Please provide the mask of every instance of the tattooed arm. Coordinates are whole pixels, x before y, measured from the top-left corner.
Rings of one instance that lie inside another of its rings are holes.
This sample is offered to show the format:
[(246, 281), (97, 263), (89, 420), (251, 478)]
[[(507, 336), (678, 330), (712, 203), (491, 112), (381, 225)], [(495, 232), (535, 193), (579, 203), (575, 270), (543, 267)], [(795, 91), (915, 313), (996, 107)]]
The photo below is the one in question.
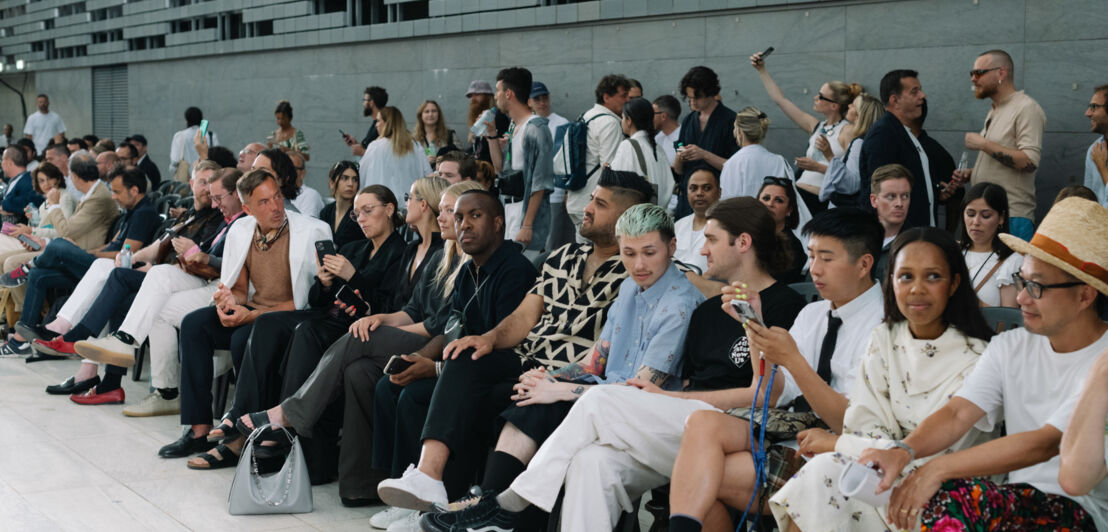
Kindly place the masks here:
[(967, 133), (965, 140), (966, 148), (983, 151), (1002, 164), (1022, 172), (1033, 172), (1037, 169), (1037, 165), (1026, 152), (1017, 148), (1010, 148), (989, 140), (977, 133)]
[(638, 381), (648, 382), (649, 383), (659, 387), (664, 387), (666, 381), (672, 377), (672, 376), (664, 372), (644, 365), (640, 367), (634, 378)]
[(581, 361), (570, 364), (552, 373), (555, 378), (566, 381), (571, 381), (584, 379), (590, 375), (600, 378), (604, 377), (610, 346), (610, 342), (603, 340), (599, 340), (594, 346), (587, 357)]

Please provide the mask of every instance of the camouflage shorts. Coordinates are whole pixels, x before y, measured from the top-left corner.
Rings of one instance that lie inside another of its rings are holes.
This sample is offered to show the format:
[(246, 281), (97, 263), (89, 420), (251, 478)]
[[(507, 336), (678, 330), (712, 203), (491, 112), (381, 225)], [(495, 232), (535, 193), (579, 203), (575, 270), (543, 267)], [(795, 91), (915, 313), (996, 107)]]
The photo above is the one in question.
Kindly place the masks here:
[[(768, 441), (775, 442), (794, 440), (799, 432), (812, 428), (829, 428), (814, 412), (795, 412), (783, 409), (771, 408), (769, 412), (765, 435)], [(751, 422), (750, 407), (741, 407), (728, 410), (727, 414)], [(761, 409), (755, 415), (757, 421), (752, 421), (753, 426), (756, 436), (760, 430)]]

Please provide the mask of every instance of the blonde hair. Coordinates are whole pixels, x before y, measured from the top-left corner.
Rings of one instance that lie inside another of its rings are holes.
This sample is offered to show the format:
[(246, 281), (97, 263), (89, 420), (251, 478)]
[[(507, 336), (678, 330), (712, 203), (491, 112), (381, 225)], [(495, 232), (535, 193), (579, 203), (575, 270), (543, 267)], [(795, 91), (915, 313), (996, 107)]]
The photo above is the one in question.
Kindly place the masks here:
[(849, 104), (864, 91), (863, 87), (857, 83), (848, 84), (838, 80), (826, 82), (831, 92), (831, 99), (838, 105), (840, 114), (844, 117), (848, 109)]
[(413, 133), (416, 140), (422, 144), (426, 141), (427, 133), (424, 123), (422, 119), (422, 115), (428, 105), (434, 105), (438, 111), (438, 120), (433, 126), (432, 135), (434, 143), (440, 147), (445, 146), (449, 141), (447, 129), (441, 106), (435, 100), (426, 100), (418, 107), (416, 118), (416, 125)]
[[(444, 243), (443, 256), (435, 275), (436, 282), (441, 283), (443, 298), (452, 293), (456, 278), (460, 272), (462, 265), (470, 258), (461, 248), (456, 240), (450, 240)], [(466, 191), (475, 190), (484, 190), (483, 186), (475, 181), (462, 181), (447, 188), (442, 192), (441, 196), (448, 196), (456, 198)]]
[(765, 138), (770, 122), (766, 114), (756, 107), (748, 106), (737, 113), (734, 125), (737, 130), (751, 143), (758, 144)]
[(434, 176), (428, 176), (416, 180), (413, 184), (413, 189), (417, 197), (422, 200), (426, 201), (431, 210), (436, 217), (439, 213), (439, 204), (443, 193), (450, 185), (448, 181), (440, 177)]
[(854, 138), (863, 138), (868, 130), (882, 115), (884, 111), (884, 107), (879, 99), (867, 93), (862, 93), (855, 98), (854, 103), (857, 118), (853, 126)]
[(380, 137), (389, 139), (393, 149), (394, 154), (399, 157), (404, 156), (413, 151), (413, 140), (400, 110), (391, 106), (387, 106), (379, 110), (380, 117), (384, 123), (384, 127)]

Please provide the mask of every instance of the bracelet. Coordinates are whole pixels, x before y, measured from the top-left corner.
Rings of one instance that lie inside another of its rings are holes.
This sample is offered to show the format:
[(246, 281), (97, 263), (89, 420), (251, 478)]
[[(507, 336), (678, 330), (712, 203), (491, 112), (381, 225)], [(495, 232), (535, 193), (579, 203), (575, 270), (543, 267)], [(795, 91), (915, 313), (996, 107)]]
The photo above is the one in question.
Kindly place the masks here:
[(443, 362), (441, 361), (435, 361), (435, 368), (436, 376), (440, 376), (442, 372)]
[(910, 462), (915, 461), (915, 453), (913, 449), (901, 440), (893, 440), (892, 443), (895, 448), (899, 448), (904, 450), (908, 452), (910, 457)]

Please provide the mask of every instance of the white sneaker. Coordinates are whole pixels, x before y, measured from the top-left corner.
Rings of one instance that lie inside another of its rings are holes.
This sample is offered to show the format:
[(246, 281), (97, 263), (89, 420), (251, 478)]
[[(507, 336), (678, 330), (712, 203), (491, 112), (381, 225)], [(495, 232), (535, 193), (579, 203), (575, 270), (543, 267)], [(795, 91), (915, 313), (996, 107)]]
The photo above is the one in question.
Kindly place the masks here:
[(417, 511), (412, 511), (412, 513), (389, 525), (386, 531), (389, 532), (422, 532), (422, 528), (420, 524), (420, 513)]
[(156, 391), (154, 391), (136, 405), (129, 406), (123, 409), (122, 414), (129, 417), (147, 417), (169, 415), (176, 415), (180, 413), (180, 396), (170, 400), (165, 399)]
[(410, 464), (402, 476), (397, 479), (386, 479), (378, 484), (378, 495), (384, 503), (390, 506), (428, 512), (435, 503), (444, 505), (448, 502), (446, 490), (442, 481), (436, 481), (417, 469), (414, 465)]
[(114, 335), (110, 335), (106, 337), (76, 342), (74, 346), (75, 351), (81, 356), (92, 361), (123, 367), (129, 367), (135, 364), (135, 346), (125, 343)]
[(380, 529), (388, 529), (392, 523), (402, 520), (409, 517), (409, 515), (418, 515), (419, 511), (394, 507), (388, 507), (388, 508), (373, 515), (370, 519), (370, 525), (375, 528)]

